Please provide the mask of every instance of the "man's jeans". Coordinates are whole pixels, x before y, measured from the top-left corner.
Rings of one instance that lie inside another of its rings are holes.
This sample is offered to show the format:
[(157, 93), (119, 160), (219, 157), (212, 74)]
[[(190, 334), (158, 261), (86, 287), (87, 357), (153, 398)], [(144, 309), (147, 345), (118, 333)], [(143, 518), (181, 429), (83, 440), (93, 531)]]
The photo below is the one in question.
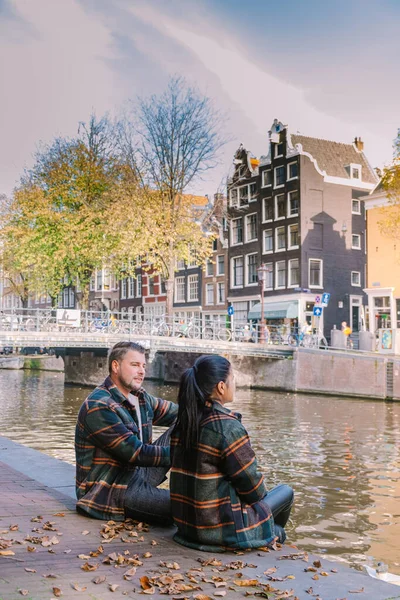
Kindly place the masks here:
[[(156, 487), (166, 480), (166, 475), (170, 467), (137, 467), (133, 473), (131, 480), (126, 491), (124, 508), (126, 517), (149, 523), (164, 525), (169, 525), (173, 524), (170, 501), (170, 492), (166, 489), (160, 489)], [(172, 430), (174, 426), (172, 426), (159, 437), (153, 445), (170, 446), (170, 439)]]

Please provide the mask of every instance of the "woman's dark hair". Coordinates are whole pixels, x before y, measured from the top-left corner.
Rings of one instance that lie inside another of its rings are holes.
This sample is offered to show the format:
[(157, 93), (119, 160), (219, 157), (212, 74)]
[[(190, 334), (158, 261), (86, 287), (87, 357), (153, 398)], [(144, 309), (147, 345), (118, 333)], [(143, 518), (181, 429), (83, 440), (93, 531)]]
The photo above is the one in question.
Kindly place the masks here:
[(203, 414), (205, 403), (210, 397), (216, 385), (221, 381), (226, 382), (231, 369), (231, 365), (229, 361), (223, 357), (218, 355), (206, 355), (198, 358), (192, 367), (186, 370), (181, 377), (178, 395), (178, 405), (179, 403), (177, 422), (173, 432), (178, 434), (180, 442), (185, 449), (193, 448), (198, 440), (199, 424)]

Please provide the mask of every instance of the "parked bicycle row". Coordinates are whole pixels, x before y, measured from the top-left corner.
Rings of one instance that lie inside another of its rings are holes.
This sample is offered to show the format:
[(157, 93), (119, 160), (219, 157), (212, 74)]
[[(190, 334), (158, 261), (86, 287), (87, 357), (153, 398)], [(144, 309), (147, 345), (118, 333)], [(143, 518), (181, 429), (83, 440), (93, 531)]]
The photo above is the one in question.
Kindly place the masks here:
[(118, 334), (133, 336), (160, 336), (182, 338), (270, 344), (275, 345), (287, 345), (291, 347), (303, 347), (314, 348), (327, 347), (328, 343), (321, 333), (306, 326), (302, 329), (292, 328), (287, 325), (263, 325), (259, 323), (238, 323), (233, 326), (229, 321), (204, 321), (195, 317), (183, 318), (160, 315), (149, 318), (137, 318), (137, 315), (129, 313), (104, 313), (89, 311), (69, 311), (41, 309), (18, 309), (9, 311), (3, 310), (0, 314), (0, 329), (4, 331), (34, 331), (47, 332), (66, 331), (88, 333)]

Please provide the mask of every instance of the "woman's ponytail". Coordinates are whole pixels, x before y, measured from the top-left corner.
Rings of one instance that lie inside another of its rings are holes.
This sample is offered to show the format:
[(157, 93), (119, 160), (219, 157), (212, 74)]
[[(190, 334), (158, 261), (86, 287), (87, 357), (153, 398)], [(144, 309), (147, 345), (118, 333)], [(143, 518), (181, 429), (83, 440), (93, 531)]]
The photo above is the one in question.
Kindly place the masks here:
[(198, 443), (199, 426), (203, 413), (205, 405), (216, 385), (222, 381), (226, 382), (230, 371), (231, 366), (228, 360), (218, 355), (211, 355), (198, 358), (192, 367), (186, 370), (181, 377), (180, 386), (178, 394), (178, 405), (179, 403), (177, 423), (173, 432), (178, 434), (180, 443), (186, 449), (192, 448)]

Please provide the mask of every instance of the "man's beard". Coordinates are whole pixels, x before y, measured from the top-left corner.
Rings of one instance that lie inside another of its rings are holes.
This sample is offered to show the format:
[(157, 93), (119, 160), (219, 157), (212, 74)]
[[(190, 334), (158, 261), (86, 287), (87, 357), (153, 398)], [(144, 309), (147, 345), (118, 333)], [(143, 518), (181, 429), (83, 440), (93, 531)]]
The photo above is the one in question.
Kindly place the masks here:
[(134, 391), (138, 391), (141, 387), (141, 382), (140, 384), (133, 379), (129, 380), (130, 381), (120, 378), (120, 381), (123, 386), (127, 389)]

